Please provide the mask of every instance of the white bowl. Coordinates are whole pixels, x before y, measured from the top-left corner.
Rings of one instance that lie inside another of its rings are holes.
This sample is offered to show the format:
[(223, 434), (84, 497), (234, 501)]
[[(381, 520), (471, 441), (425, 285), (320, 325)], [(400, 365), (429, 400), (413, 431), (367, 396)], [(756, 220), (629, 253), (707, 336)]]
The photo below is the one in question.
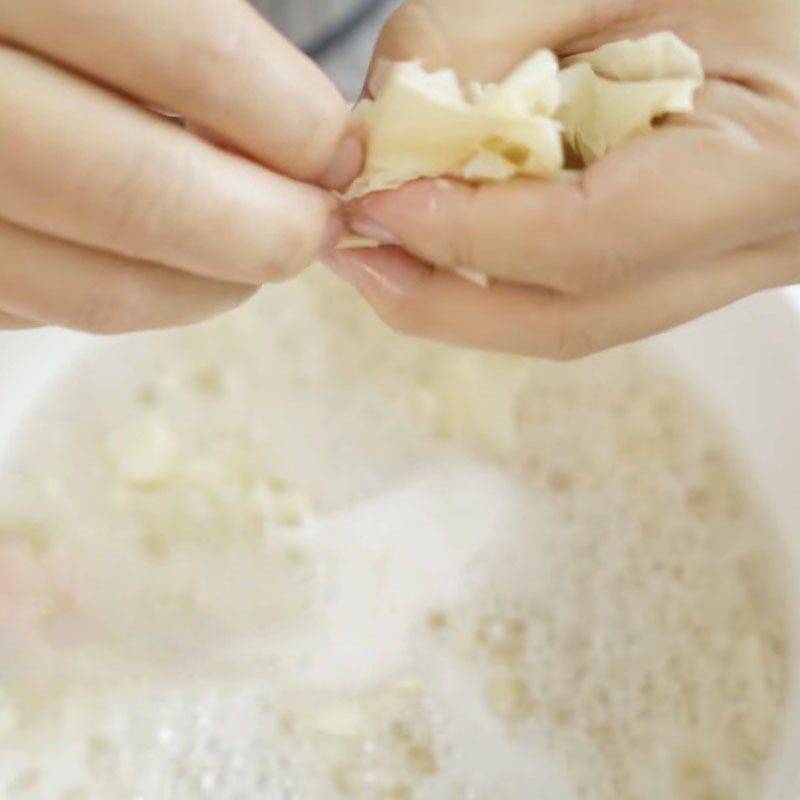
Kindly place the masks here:
[[(792, 601), (796, 611), (792, 652), (794, 678), (784, 735), (772, 766), (766, 800), (797, 800), (800, 780), (800, 488), (800, 290), (762, 295), (649, 342), (645, 347), (667, 359), (718, 415), (735, 436), (751, 477), (786, 541), (795, 580)], [(90, 337), (51, 331), (0, 334), (0, 464), (16, 431), (39, 397), (85, 348), (95, 346)]]

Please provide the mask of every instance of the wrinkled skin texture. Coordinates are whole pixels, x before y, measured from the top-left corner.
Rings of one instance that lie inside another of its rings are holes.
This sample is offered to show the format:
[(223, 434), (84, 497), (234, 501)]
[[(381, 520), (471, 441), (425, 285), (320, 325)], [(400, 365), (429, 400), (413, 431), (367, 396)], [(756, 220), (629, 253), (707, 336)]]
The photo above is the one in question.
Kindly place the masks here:
[[(338, 237), (338, 205), (327, 189), (349, 183), (360, 167), (360, 144), (349, 140), (349, 107), (321, 71), (288, 43), (243, 0), (0, 0), (0, 329), (55, 324), (104, 334), (192, 322), (230, 308), (251, 295), (259, 284), (295, 275)], [(187, 121), (185, 126), (154, 112), (164, 108)]]
[[(610, 41), (671, 29), (702, 54), (708, 78), (693, 113), (664, 120), (652, 134), (635, 139), (584, 172), (578, 184), (527, 182), (477, 188), (451, 181), (420, 181), (395, 191), (375, 194), (353, 204), (349, 211), (353, 230), (386, 243), (380, 250), (339, 254), (330, 265), (360, 291), (390, 325), (409, 333), (467, 346), (561, 359), (574, 358), (659, 332), (762, 290), (800, 281), (800, 2), (796, 0), (524, 0), (410, 0), (389, 21), (377, 47), (376, 58), (421, 59), (427, 67), (454, 66), (465, 79), (497, 80), (534, 49), (548, 46), (562, 56), (590, 50)], [(455, 268), (475, 269), (495, 279), (487, 291), (463, 281), (448, 270)]]

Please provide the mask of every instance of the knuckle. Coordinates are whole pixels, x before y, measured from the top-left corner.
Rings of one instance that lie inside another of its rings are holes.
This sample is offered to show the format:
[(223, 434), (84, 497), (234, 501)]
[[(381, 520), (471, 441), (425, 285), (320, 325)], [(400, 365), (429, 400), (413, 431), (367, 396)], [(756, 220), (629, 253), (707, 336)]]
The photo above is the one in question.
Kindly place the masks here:
[[(470, 190), (466, 195), (440, 205), (445, 216), (443, 230), (447, 231), (442, 241), (443, 253), (441, 257), (443, 265), (452, 268), (481, 271), (485, 266), (485, 262), (481, 255), (483, 244), (479, 229), (472, 222), (475, 218), (477, 193)], [(431, 203), (436, 203), (435, 191), (431, 196)]]
[(463, 226), (460, 222), (456, 222), (452, 228), (452, 232), (446, 242), (447, 253), (445, 257), (447, 266), (459, 269), (481, 271), (483, 264), (477, 254), (475, 243), (475, 237), (470, 233), (470, 229)]
[(598, 352), (600, 348), (592, 331), (587, 323), (579, 319), (573, 314), (564, 314), (553, 324), (552, 337), (548, 343), (544, 356), (548, 359), (557, 362), (568, 362), (575, 361)]
[(591, 173), (587, 173), (576, 194), (572, 191), (568, 200), (554, 216), (559, 252), (557, 261), (558, 271), (553, 284), (566, 293), (583, 295), (606, 290), (637, 278), (643, 259), (641, 231), (632, 230), (628, 220), (612, 208), (606, 197), (607, 189), (589, 178)]
[(598, 266), (595, 276), (598, 283), (594, 288), (603, 289), (629, 283), (639, 279), (643, 261), (639, 251), (639, 247), (635, 241), (627, 241), (618, 236), (615, 241), (605, 246), (600, 254)]
[(150, 318), (151, 300), (143, 282), (138, 279), (134, 271), (126, 269), (122, 271), (114, 270), (111, 277), (100, 280), (91, 292), (87, 292), (73, 319), (73, 326), (81, 330), (96, 334), (107, 335), (127, 333), (146, 327)]
[[(349, 108), (333, 84), (313, 62), (296, 59), (292, 66), (293, 73), (300, 73), (290, 83), (277, 72), (270, 77), (274, 103), (294, 104), (294, 114), (276, 115), (273, 124), (258, 134), (269, 146), (259, 144), (251, 154), (270, 163), (275, 162), (299, 178), (316, 179), (326, 168), (349, 121)], [(253, 86), (253, 74), (261, 70), (263, 59), (263, 40), (253, 36), (252, 27), (242, 21), (239, 14), (220, 13), (216, 9), (206, 12), (209, 16), (199, 33), (187, 38), (177, 49), (176, 61), (180, 66), (175, 79), (182, 104), (197, 115), (231, 116), (232, 85), (237, 87), (237, 93)], [(306, 87), (299, 100), (293, 94), (297, 85)]]
[(95, 191), (96, 205), (103, 209), (107, 244), (123, 253), (132, 252), (134, 243), (147, 247), (153, 247), (162, 240), (167, 224), (172, 238), (181, 230), (181, 201), (190, 178), (181, 167), (171, 160), (168, 164), (159, 152), (150, 152), (140, 159), (132, 160), (128, 167), (120, 170), (113, 180), (101, 180)]
[(593, 256), (589, 261), (573, 268), (564, 277), (562, 289), (574, 294), (584, 295), (608, 290), (639, 280), (641, 273), (641, 261), (635, 245), (616, 241), (606, 244), (598, 244)]
[(607, 288), (608, 283), (603, 270), (599, 265), (599, 261), (596, 259), (590, 263), (577, 265), (564, 273), (557, 282), (558, 288), (570, 294), (577, 295), (586, 295)]
[(448, 32), (450, 28), (448, 16), (444, 10), (439, 9), (436, 4), (426, 3), (404, 3), (391, 14), (384, 27), (379, 46), (379, 50), (383, 56), (391, 60), (405, 60), (416, 57), (421, 53), (438, 60), (446, 57), (450, 52)]
[(179, 93), (185, 103), (223, 101), (229, 86), (231, 69), (241, 62), (242, 54), (246, 49), (242, 28), (233, 17), (229, 18), (209, 10), (208, 3), (204, 3), (204, 13), (210, 16), (203, 25), (197, 26), (195, 34), (188, 36), (176, 45), (175, 62), (179, 66), (174, 75)]

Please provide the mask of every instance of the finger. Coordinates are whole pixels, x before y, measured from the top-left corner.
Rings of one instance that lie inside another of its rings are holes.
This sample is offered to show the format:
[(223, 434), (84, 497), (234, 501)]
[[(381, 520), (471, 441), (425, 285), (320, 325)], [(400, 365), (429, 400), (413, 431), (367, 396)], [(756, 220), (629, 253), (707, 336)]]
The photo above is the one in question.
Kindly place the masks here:
[(535, 50), (543, 48), (558, 50), (573, 42), (576, 46), (594, 30), (600, 30), (612, 41), (622, 21), (621, 9), (617, 3), (600, 3), (587, 15), (585, 0), (505, 0), (500, 14), (496, 5), (482, 0), (412, 0), (403, 4), (391, 16), (382, 30), (375, 52), (373, 67), (383, 59), (393, 61), (420, 60), (427, 69), (452, 68), (465, 80), (492, 81), (500, 79)]
[[(582, 292), (636, 280), (673, 264), (704, 260), (752, 243), (755, 237), (778, 236), (793, 230), (800, 211), (800, 170), (789, 157), (791, 136), (788, 114), (775, 113), (773, 134), (765, 132), (766, 102), (741, 88), (715, 85), (705, 91), (697, 114), (638, 138), (588, 169), (579, 182), (523, 182), (475, 187), (448, 181), (421, 181), (392, 192), (377, 193), (355, 202), (350, 208), (350, 226), (360, 234), (399, 244), (424, 260), (443, 267), (474, 269), (502, 279), (546, 285), (565, 291)], [(737, 117), (728, 109), (737, 104)]]
[(338, 234), (338, 223), (330, 217), (337, 203), (328, 193), (274, 174), (249, 161), (221, 151), (105, 91), (18, 51), (0, 48), (0, 217), (77, 243), (226, 280), (257, 283), (291, 275), (308, 265)]
[(253, 288), (188, 275), (169, 269), (83, 248), (46, 237), (0, 222), (0, 304), (4, 313), (16, 318), (104, 334), (161, 328), (192, 323), (231, 309), (253, 295)]
[(798, 240), (778, 243), (767, 252), (745, 251), (718, 262), (686, 268), (641, 286), (579, 298), (544, 289), (510, 284), (498, 283), (485, 290), (451, 274), (434, 269), (395, 248), (338, 253), (332, 265), (338, 274), (354, 285), (389, 325), (402, 332), (468, 347), (557, 359), (577, 358), (627, 342), (644, 338), (713, 311), (755, 292), (796, 280), (798, 269)]
[(38, 323), (8, 314), (0, 310), (0, 330), (21, 330), (39, 327), (39, 323)]
[(358, 173), (361, 152), (351, 143), (343, 149), (339, 165), (332, 166), (348, 132), (348, 105), (322, 71), (267, 24), (245, 0), (105, 0), (101, 3), (76, 3), (69, 0), (26, 0), (22, 3), (0, 1), (0, 28), (6, 37), (150, 104), (169, 109), (214, 132), (246, 153), (292, 177), (307, 180), (321, 179), (329, 168), (334, 181), (343, 186)]

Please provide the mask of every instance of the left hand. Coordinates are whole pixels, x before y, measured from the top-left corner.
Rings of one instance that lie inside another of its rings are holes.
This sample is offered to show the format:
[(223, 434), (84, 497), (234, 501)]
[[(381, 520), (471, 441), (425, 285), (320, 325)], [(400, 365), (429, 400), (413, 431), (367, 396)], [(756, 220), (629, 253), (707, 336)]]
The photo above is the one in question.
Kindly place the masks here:
[(0, 0), (0, 329), (55, 325), (105, 335), (193, 323), (226, 311), (247, 300), (261, 285), (295, 276), (334, 246), (341, 232), (340, 205), (327, 190), (347, 184), (358, 171), (362, 148), (350, 126), (350, 107), (322, 71), (259, 16), (246, 0)]
[[(396, 61), (419, 58), (427, 68), (455, 67), (464, 80), (498, 80), (536, 48), (549, 47), (561, 56), (592, 50), (604, 43), (670, 28), (702, 54), (708, 77), (693, 113), (670, 118), (651, 134), (632, 141), (585, 171), (579, 184), (522, 180), (504, 185), (471, 186), (455, 181), (420, 181), (358, 200), (349, 208), (353, 230), (387, 244), (378, 250), (339, 253), (330, 265), (358, 289), (390, 325), (405, 332), (466, 346), (555, 358), (575, 358), (670, 328), (764, 289), (800, 282), (800, 0), (643, 0), (640, 4), (587, 0), (410, 0), (389, 20), (375, 55)], [(475, 270), (495, 279), (487, 291), (449, 272), (457, 267)]]

